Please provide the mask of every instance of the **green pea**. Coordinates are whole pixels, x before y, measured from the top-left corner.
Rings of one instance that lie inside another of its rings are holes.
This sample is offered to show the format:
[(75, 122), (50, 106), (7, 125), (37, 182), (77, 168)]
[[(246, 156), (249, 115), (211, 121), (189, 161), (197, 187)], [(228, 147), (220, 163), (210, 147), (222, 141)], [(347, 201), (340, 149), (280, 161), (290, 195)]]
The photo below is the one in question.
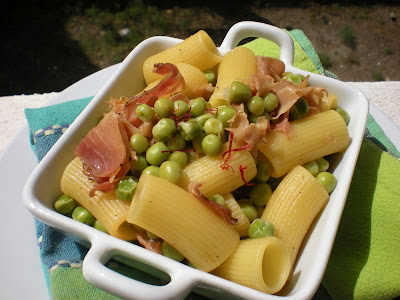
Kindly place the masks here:
[(246, 199), (239, 199), (238, 202), (239, 205), (246, 216), (250, 222), (253, 222), (255, 218), (256, 220), (257, 215), (257, 211), (256, 209), (250, 200)]
[(211, 70), (207, 70), (203, 71), (204, 74), (207, 79), (208, 83), (212, 83), (210, 84), (215, 85), (217, 80), (217, 77), (215, 73)]
[(146, 153), (146, 160), (147, 160), (149, 164), (153, 165), (158, 166), (169, 158), (170, 152), (169, 148), (163, 143), (161, 142), (157, 142), (148, 149)]
[(207, 107), (205, 99), (203, 97), (199, 97), (195, 99), (194, 99), (189, 102), (189, 111), (192, 117), (196, 118), (197, 117), (205, 113)]
[(247, 116), (250, 123), (257, 123), (257, 120), (259, 116), (255, 115), (251, 113), (250, 112)]
[(55, 201), (54, 206), (55, 210), (60, 213), (65, 215), (73, 211), (76, 206), (76, 204), (75, 200), (68, 196), (64, 194), (59, 199)]
[(142, 134), (140, 133), (136, 133), (131, 136), (130, 141), (131, 148), (138, 154), (140, 154), (146, 151), (149, 147), (149, 142), (147, 138)]
[(268, 93), (264, 98), (264, 107), (266, 112), (271, 112), (277, 108), (279, 104), (279, 103), (278, 99), (276, 95), (272, 93)]
[(321, 159), (317, 159), (316, 162), (317, 163), (319, 172), (323, 172), (328, 170), (329, 166), (329, 162), (325, 159), (323, 158), (319, 158)]
[(249, 238), (254, 239), (267, 237), (272, 236), (276, 235), (275, 234), (274, 226), (270, 223), (264, 220), (257, 218), (251, 223), (251, 224), (249, 228), (248, 233)]
[(231, 84), (229, 92), (229, 98), (232, 103), (242, 103), (248, 101), (248, 100), (252, 95), (252, 93), (250, 87), (246, 84), (242, 82), (238, 81), (233, 81)]
[(332, 192), (336, 186), (337, 182), (337, 181), (334, 175), (328, 172), (322, 172), (317, 175), (317, 179), (327, 192), (328, 194)]
[(222, 143), (220, 139), (220, 138), (213, 134), (209, 134), (203, 138), (202, 143), (202, 147), (205, 154), (209, 156), (215, 156), (221, 153), (222, 149)]
[(210, 134), (215, 134), (215, 135), (223, 133), (224, 129), (223, 123), (220, 120), (216, 119), (208, 119), (204, 124), (204, 129), (205, 133)]
[(159, 237), (151, 232), (147, 230), (146, 231), (147, 236), (151, 239), (159, 239)]
[(297, 85), (300, 84), (301, 84), (302, 80), (304, 80), (305, 77), (304, 76), (300, 74), (286, 73), (283, 78), (283, 79), (291, 82)]
[(94, 224), (95, 220), (94, 216), (86, 209), (84, 207), (80, 206), (79, 206), (75, 208), (72, 213), (72, 218), (75, 220), (88, 225), (91, 226)]
[(186, 152), (180, 151), (174, 151), (170, 156), (168, 159), (170, 161), (174, 161), (178, 163), (181, 167), (182, 168), (183, 168), (187, 165), (188, 161), (188, 156)]
[(202, 144), (202, 142), (204, 138), (207, 134), (203, 132), (201, 132), (196, 138), (192, 140), (192, 145), (196, 150), (198, 153), (203, 154), (204, 152)]
[(167, 118), (172, 115), (172, 111), (174, 110), (174, 106), (172, 101), (169, 99), (163, 98), (161, 98), (157, 100), (154, 105), (154, 110), (157, 115), (161, 118)]
[(319, 172), (319, 170), (318, 165), (316, 161), (312, 161), (302, 166), (305, 168), (314, 176), (317, 176)]
[(250, 200), (254, 205), (258, 206), (262, 206), (266, 205), (272, 194), (272, 190), (270, 186), (266, 183), (259, 183), (254, 186), (251, 190), (249, 196), (250, 196)]
[(139, 176), (144, 169), (148, 166), (148, 163), (144, 154), (142, 155), (137, 155), (137, 160), (133, 160), (133, 159), (129, 161), (130, 165), (131, 172), (136, 176)]
[(131, 201), (135, 191), (138, 183), (138, 179), (132, 176), (126, 176), (118, 182), (118, 184), (115, 190), (116, 195), (119, 199), (127, 201)]
[(339, 107), (335, 108), (335, 110), (341, 115), (344, 120), (346, 124), (347, 126), (350, 120), (350, 116), (347, 111)]
[(254, 179), (258, 182), (261, 183), (265, 183), (270, 177), (270, 169), (268, 163), (265, 163), (267, 162), (261, 160), (257, 160), (256, 166), (257, 168), (257, 173)]
[(216, 194), (212, 196), (211, 195), (210, 200), (219, 204), (222, 206), (226, 205), (225, 204), (225, 200), (223, 196), (219, 194)]
[(272, 190), (275, 190), (282, 180), (283, 180), (284, 176), (277, 178), (271, 177), (267, 180), (267, 184), (269, 184), (270, 185)]
[(136, 109), (136, 111), (135, 111), (138, 118), (144, 122), (148, 122), (152, 121), (153, 117), (153, 110), (149, 105), (145, 104), (140, 104)]
[(262, 215), (265, 209), (265, 206), (255, 206), (257, 213), (257, 218), (261, 218)]
[(181, 262), (184, 260), (184, 256), (171, 245), (165, 241), (163, 241), (161, 246), (162, 252), (163, 255), (176, 261)]
[(178, 129), (180, 133), (185, 140), (190, 141), (194, 139), (198, 136), (199, 136), (202, 131), (202, 129), (201, 125), (196, 122), (195, 119), (191, 119), (185, 122), (179, 122), (178, 127)]
[(152, 129), (153, 138), (158, 141), (161, 142), (166, 142), (173, 137), (176, 131), (176, 126), (175, 122), (171, 119), (167, 118), (161, 118), (157, 123)]
[(100, 222), (101, 221), (95, 220), (94, 224), (93, 225), (94, 228), (105, 233), (108, 233), (106, 229), (104, 227)]
[(178, 184), (182, 176), (182, 168), (178, 162), (174, 161), (164, 161), (160, 166), (159, 173), (159, 177), (167, 180), (172, 183), (177, 184)]
[(142, 172), (142, 174), (146, 174), (158, 177), (159, 175), (159, 167), (157, 166), (151, 166), (153, 165), (146, 167)]
[(297, 120), (303, 118), (307, 115), (309, 107), (308, 103), (307, 102), (304, 98), (299, 98), (296, 102), (291, 108), (289, 112), (289, 120), (294, 121), (292, 120)]
[(222, 122), (225, 128), (226, 128), (230, 127), (230, 123), (228, 122), (227, 121), (234, 117), (236, 113), (235, 109), (233, 107), (226, 105), (221, 105), (223, 106), (219, 106), (218, 109), (217, 113), (216, 118)]
[(186, 142), (182, 135), (181, 136), (180, 132), (176, 132), (173, 138), (169, 139), (166, 144), (168, 148), (172, 151), (181, 150), (185, 148), (186, 146)]
[(187, 103), (185, 101), (181, 100), (178, 100), (173, 103), (174, 107), (174, 114), (176, 117), (180, 117), (182, 116), (189, 111), (189, 107)]
[(264, 103), (264, 102), (262, 98), (258, 96), (252, 96), (247, 102), (247, 107), (249, 111), (250, 112), (255, 115), (258, 116), (264, 113), (264, 108), (265, 110)]
[(201, 115), (197, 117), (195, 118), (197, 119), (195, 119), (197, 123), (204, 127), (205, 122), (210, 119), (214, 119), (215, 117), (215, 115), (208, 113), (206, 113)]
[(198, 153), (195, 153), (197, 152), (192, 150), (187, 152), (186, 152), (188, 156), (188, 163), (192, 162), (198, 159), (199, 157), (198, 158)]

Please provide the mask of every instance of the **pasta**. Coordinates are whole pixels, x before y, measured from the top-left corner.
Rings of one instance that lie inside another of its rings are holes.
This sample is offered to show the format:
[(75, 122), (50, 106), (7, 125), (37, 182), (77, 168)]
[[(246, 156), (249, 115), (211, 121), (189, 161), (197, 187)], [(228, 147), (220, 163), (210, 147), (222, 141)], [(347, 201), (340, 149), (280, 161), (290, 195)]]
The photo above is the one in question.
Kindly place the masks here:
[(330, 110), (325, 112), (310, 116), (291, 123), (293, 134), (291, 138), (287, 138), (282, 132), (272, 131), (267, 134), (268, 143), (258, 143), (258, 150), (267, 158), (271, 165), (271, 176), (276, 177), (281, 177), (296, 166), (305, 164), (313, 160), (327, 155), (345, 150), (349, 144), (349, 138), (346, 124), (340, 114), (333, 110)]
[(239, 235), (232, 227), (216, 215), (191, 194), (166, 180), (149, 175), (144, 175), (140, 177), (139, 184), (128, 213), (127, 221), (146, 229), (160, 237), (172, 245), (183, 255), (197, 268), (206, 272), (210, 271), (222, 263), (235, 249), (239, 241)]
[(220, 266), (212, 272), (215, 275), (229, 280), (255, 289), (268, 294), (273, 294), (279, 291), (285, 284), (289, 275), (290, 269), (290, 258), (287, 250), (281, 240), (275, 237), (269, 237), (265, 238), (241, 240), (234, 253)]
[[(141, 93), (133, 96), (128, 95), (108, 101), (110, 108), (101, 121), (84, 136), (74, 151), (76, 157), (66, 168), (61, 179), (61, 190), (65, 195), (73, 198), (102, 224), (110, 235), (125, 240), (135, 240), (142, 247), (184, 263), (189, 263), (196, 268), (263, 292), (273, 294), (281, 290), (290, 276), (306, 233), (329, 199), (329, 193), (335, 188), (336, 178), (328, 171), (329, 163), (325, 156), (346, 150), (350, 142), (344, 110), (339, 113), (333, 109), (339, 109), (337, 96), (320, 87), (309, 86), (308, 76), (284, 72), (284, 63), (278, 59), (257, 56), (248, 48), (236, 47), (221, 57), (213, 41), (203, 30), (176, 45), (150, 57), (143, 63), (143, 73), (147, 86)], [(66, 207), (60, 213), (69, 214)]]
[(231, 212), (232, 217), (236, 219), (237, 221), (234, 225), (235, 230), (239, 233), (240, 237), (246, 237), (248, 234), (248, 232), (250, 225), (249, 219), (248, 219), (238, 203), (234, 197), (231, 193), (224, 195), (225, 205)]
[(209, 102), (213, 107), (217, 107), (229, 103), (229, 99), (227, 93), (232, 81), (241, 81), (247, 83), (250, 81), (250, 76), (256, 74), (256, 65), (255, 56), (253, 52), (247, 48), (243, 47), (237, 47), (230, 51), (223, 57), (218, 69), (218, 79), (216, 85), (215, 91), (210, 98)]
[(285, 245), (290, 255), (291, 267), (295, 263), (296, 257), (304, 237), (314, 219), (325, 205), (329, 199), (329, 195), (314, 176), (301, 166), (296, 166), (282, 181), (277, 188), (268, 202), (262, 215), (261, 219), (271, 222), (275, 227), (275, 234)]
[(136, 239), (136, 232), (131, 224), (126, 222), (126, 216), (130, 204), (125, 201), (118, 199), (113, 190), (107, 193), (97, 192), (95, 196), (89, 198), (89, 192), (93, 186), (93, 182), (90, 182), (83, 173), (82, 167), (82, 163), (78, 157), (70, 162), (64, 171), (61, 180), (61, 188), (62, 192), (77, 200), (80, 204), (91, 212), (95, 218), (99, 220), (105, 228), (109, 234), (124, 240), (132, 240)]
[[(207, 84), (207, 80), (202, 71), (195, 67), (189, 64), (185, 63), (176, 63), (177, 68), (183, 77), (185, 81), (185, 88), (180, 92), (186, 95), (190, 98), (196, 97), (197, 88), (203, 86)], [(147, 86), (144, 90), (149, 90), (158, 84), (162, 78), (162, 76), (157, 76), (154, 81)], [(164, 95), (164, 97), (170, 97), (173, 95), (169, 94), (168, 95)]]
[(210, 69), (219, 63), (221, 59), (218, 51), (213, 41), (205, 31), (201, 30), (177, 45), (150, 57), (146, 59), (143, 65), (143, 72), (146, 84), (149, 84), (157, 79), (157, 77), (153, 72), (153, 67), (155, 63), (187, 63), (203, 71), (207, 69)]
[[(205, 156), (195, 161), (188, 165), (183, 169), (182, 178), (180, 182), (180, 187), (187, 189), (189, 184), (192, 182), (201, 182), (202, 184), (200, 190), (204, 196), (209, 197), (215, 194), (219, 194), (223, 195), (232, 192), (255, 177), (256, 173), (256, 166), (253, 158), (248, 151), (238, 151), (236, 152), (232, 152), (229, 162), (230, 167), (227, 169), (221, 167), (222, 152), (220, 156), (214, 157)], [(240, 166), (246, 167), (242, 172)]]

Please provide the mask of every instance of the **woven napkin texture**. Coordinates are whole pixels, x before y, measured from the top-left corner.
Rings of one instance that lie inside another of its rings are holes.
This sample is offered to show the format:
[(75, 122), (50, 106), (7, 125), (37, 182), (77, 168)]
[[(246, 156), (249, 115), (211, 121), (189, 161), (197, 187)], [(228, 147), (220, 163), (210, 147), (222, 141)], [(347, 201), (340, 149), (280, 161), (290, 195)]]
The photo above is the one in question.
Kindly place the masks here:
[[(400, 164), (398, 160), (400, 154), (373, 118), (369, 115), (367, 129), (342, 219), (322, 285), (313, 299), (391, 299), (400, 295), (400, 237), (398, 230), (400, 223), (400, 192), (398, 183), (400, 176)], [(51, 299), (115, 299), (117, 298), (91, 285), (83, 278), (81, 266), (88, 249), (66, 236), (37, 220), (36, 229), (42, 263)], [(87, 98), (36, 109), (26, 109), (25, 113), (31, 132), (31, 144), (39, 162), (46, 153), (92, 98)], [(294, 67), (332, 77), (336, 76), (324, 70), (311, 44), (302, 31), (294, 30), (289, 32), (293, 39), (295, 47)], [(279, 46), (269, 41), (258, 38), (244, 45), (253, 50), (256, 55), (279, 57)], [(147, 276), (116, 262), (109, 262), (107, 266), (116, 271), (141, 280)], [(201, 297), (195, 294), (189, 294), (188, 299), (200, 299)], [(149, 283), (154, 279), (147, 279)]]

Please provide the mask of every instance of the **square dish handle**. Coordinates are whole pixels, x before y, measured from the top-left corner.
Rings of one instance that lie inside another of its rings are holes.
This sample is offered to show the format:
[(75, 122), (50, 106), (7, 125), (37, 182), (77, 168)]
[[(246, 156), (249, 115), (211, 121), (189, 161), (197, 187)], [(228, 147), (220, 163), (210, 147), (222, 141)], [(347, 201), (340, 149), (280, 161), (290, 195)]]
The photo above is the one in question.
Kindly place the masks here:
[(246, 21), (237, 23), (230, 28), (225, 37), (219, 48), (222, 52), (226, 52), (232, 49), (238, 45), (240, 41), (246, 38), (251, 37), (258, 37), (267, 39), (277, 44), (280, 48), (280, 59), (287, 65), (293, 66), (294, 52), (294, 46), (293, 41), (291, 37), (288, 33), (281, 29), (277, 27), (270, 25), (258, 22), (250, 21)]
[[(165, 257), (165, 264), (157, 264), (157, 266), (152, 263), (152, 259), (155, 254), (151, 253), (144, 249), (136, 249), (137, 251), (132, 251), (132, 245), (127, 246), (125, 242), (117, 240), (117, 244), (107, 243), (107, 239), (93, 237), (91, 240), (91, 247), (84, 259), (82, 266), (83, 275), (86, 280), (97, 287), (121, 298), (134, 300), (138, 299), (143, 300), (150, 299), (148, 300), (158, 299), (162, 300), (183, 299), (188, 295), (199, 281), (193, 276), (188, 276), (187, 272), (183, 272), (175, 266), (175, 262)], [(128, 260), (133, 259), (145, 264), (158, 268), (161, 272), (165, 272), (170, 278), (170, 282), (164, 285), (154, 285), (142, 282), (121, 274), (107, 267), (106, 263), (115, 256), (121, 256)]]

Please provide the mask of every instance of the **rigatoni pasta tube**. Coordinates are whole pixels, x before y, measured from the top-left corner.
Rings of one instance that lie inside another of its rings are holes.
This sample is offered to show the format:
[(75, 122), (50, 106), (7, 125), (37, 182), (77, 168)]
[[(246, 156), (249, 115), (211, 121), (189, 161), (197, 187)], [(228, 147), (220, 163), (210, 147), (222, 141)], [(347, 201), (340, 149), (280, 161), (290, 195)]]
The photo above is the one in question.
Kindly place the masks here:
[(75, 200), (82, 206), (86, 208), (105, 228), (108, 233), (113, 236), (125, 240), (132, 240), (136, 239), (136, 231), (132, 225), (126, 222), (126, 217), (130, 204), (129, 202), (118, 199), (114, 191), (112, 191), (105, 193), (97, 191), (93, 197), (89, 197), (89, 192), (93, 187), (93, 182), (89, 180), (87, 176), (83, 174), (82, 163), (80, 159), (76, 156), (68, 165), (64, 171), (61, 180), (61, 191)]
[(237, 283), (260, 291), (265, 293), (272, 294), (276, 293), (282, 289), (288, 278), (290, 271), (291, 264), (288, 252), (284, 244), (277, 237), (267, 237), (265, 238), (241, 240), (234, 253), (220, 266), (212, 272), (215, 275)]
[(307, 232), (311, 224), (315, 218), (328, 201), (329, 195), (316, 178), (307, 170), (301, 166), (296, 166), (293, 170), (288, 173), (281, 182), (273, 193), (267, 204), (261, 217), (260, 218), (273, 224), (275, 229), (275, 236), (281, 240), (287, 248), (290, 255), (292, 267), (295, 261), (298, 251)]
[[(207, 79), (202, 71), (195, 67), (189, 64), (185, 63), (175, 63), (176, 66), (184, 79), (185, 83), (185, 88), (180, 92), (183, 93), (191, 99), (194, 95), (196, 91), (196, 88), (204, 86), (208, 83)], [(156, 74), (157, 76), (154, 81), (147, 86), (143, 91), (149, 90), (158, 84), (162, 80), (163, 76)], [(167, 95), (162, 96), (169, 98), (171, 94)]]
[(195, 182), (202, 184), (199, 190), (205, 196), (208, 198), (216, 194), (224, 195), (233, 191), (253, 179), (256, 175), (257, 171), (254, 159), (250, 153), (244, 149), (240, 151), (232, 151), (231, 156), (228, 162), (229, 166), (228, 168), (223, 168), (221, 167), (224, 160), (223, 153), (216, 157), (205, 156), (190, 163), (183, 169), (182, 178), (179, 185), (186, 190), (190, 182)]
[(208, 102), (214, 107), (220, 106), (229, 103), (228, 95), (230, 86), (233, 81), (240, 81), (249, 84), (250, 76), (256, 74), (256, 61), (254, 53), (250, 49), (243, 47), (238, 47), (233, 49), (224, 55), (218, 69), (218, 76), (215, 89)]
[(209, 207), (194, 196), (176, 185), (164, 179), (146, 174), (141, 176), (127, 216), (128, 222), (139, 226), (149, 231), (163, 239), (174, 247), (198, 269), (208, 272), (220, 265), (226, 258), (230, 256), (236, 247), (239, 241), (239, 235), (232, 226), (220, 217), (215, 214)]
[(324, 156), (345, 150), (349, 144), (349, 136), (346, 124), (340, 114), (333, 110), (330, 110), (325, 112), (306, 117), (296, 121), (291, 122), (292, 135), (289, 139), (283, 132), (275, 131), (271, 131), (267, 133), (267, 143), (258, 143), (258, 149), (267, 159), (271, 166), (271, 176), (277, 178), (287, 173), (297, 165), (302, 165)]
[(180, 43), (159, 53), (149, 57), (145, 61), (143, 65), (143, 73), (146, 84), (149, 84), (158, 78), (152, 71), (155, 63), (170, 63), (174, 64), (179, 63), (186, 63), (194, 66), (202, 71), (210, 69), (216, 65), (221, 61), (221, 56), (216, 47), (213, 41), (205, 31), (201, 30)]
[(249, 219), (246, 216), (244, 212), (231, 193), (224, 195), (225, 205), (223, 205), (231, 211), (231, 216), (238, 221), (233, 225), (236, 231), (239, 233), (240, 237), (244, 237), (248, 235), (248, 232), (250, 225)]

